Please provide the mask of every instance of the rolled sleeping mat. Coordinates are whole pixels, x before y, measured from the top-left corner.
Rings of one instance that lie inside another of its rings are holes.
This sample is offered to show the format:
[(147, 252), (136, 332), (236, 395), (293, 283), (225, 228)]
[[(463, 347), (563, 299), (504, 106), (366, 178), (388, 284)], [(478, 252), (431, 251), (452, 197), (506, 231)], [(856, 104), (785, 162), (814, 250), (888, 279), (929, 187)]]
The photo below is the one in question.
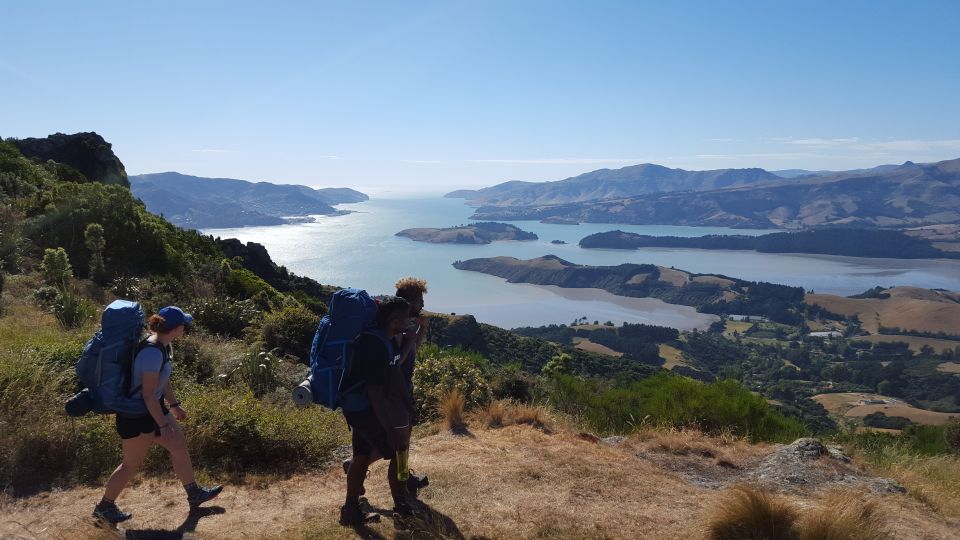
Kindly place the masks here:
[(306, 379), (293, 389), (292, 395), (292, 399), (297, 406), (305, 407), (313, 404), (313, 394), (311, 386), (312, 379), (312, 375)]

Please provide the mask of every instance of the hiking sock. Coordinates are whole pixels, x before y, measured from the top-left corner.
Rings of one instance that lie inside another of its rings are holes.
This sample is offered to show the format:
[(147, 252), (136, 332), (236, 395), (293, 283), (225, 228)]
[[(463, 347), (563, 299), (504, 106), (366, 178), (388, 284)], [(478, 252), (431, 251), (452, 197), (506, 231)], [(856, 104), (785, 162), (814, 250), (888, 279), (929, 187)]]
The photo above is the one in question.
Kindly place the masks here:
[(117, 506), (114, 500), (109, 499), (105, 497), (102, 497), (100, 501), (97, 505), (97, 507), (106, 508), (113, 506)]
[(188, 496), (196, 496), (200, 494), (202, 490), (196, 482), (192, 482), (192, 483), (184, 485), (184, 488)]

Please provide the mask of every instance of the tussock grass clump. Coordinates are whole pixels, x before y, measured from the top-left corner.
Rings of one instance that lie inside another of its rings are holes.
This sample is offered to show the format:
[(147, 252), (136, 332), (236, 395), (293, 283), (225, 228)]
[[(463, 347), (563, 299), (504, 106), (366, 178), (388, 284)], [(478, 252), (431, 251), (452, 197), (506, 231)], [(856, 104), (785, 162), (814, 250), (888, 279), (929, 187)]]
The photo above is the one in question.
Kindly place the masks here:
[(448, 429), (455, 432), (464, 430), (466, 426), (466, 422), (464, 417), (465, 405), (465, 398), (457, 388), (453, 388), (441, 397), (439, 405), (439, 413), (443, 425)]
[(503, 427), (506, 414), (506, 404), (501, 400), (491, 401), (485, 412), (485, 422), (487, 427), (494, 428)]
[(707, 522), (707, 537), (712, 540), (738, 540), (745, 539), (768, 540), (881, 540), (890, 538), (876, 503), (867, 499), (867, 493), (845, 490), (836, 490), (826, 496), (819, 507), (800, 513), (785, 498), (748, 486), (742, 485), (730, 489), (722, 493)]
[(543, 406), (527, 404), (515, 404), (510, 411), (510, 421), (514, 424), (523, 424), (547, 431), (550, 431), (551, 420), (546, 410)]
[(739, 486), (723, 492), (707, 523), (707, 537), (712, 540), (742, 540), (746, 539), (767, 540), (795, 540), (799, 538), (796, 528), (798, 514), (786, 500), (768, 492), (744, 486)]
[(844, 491), (834, 491), (827, 495), (821, 506), (804, 514), (799, 523), (800, 540), (881, 540), (889, 538), (879, 514), (876, 502), (867, 500), (864, 493)]

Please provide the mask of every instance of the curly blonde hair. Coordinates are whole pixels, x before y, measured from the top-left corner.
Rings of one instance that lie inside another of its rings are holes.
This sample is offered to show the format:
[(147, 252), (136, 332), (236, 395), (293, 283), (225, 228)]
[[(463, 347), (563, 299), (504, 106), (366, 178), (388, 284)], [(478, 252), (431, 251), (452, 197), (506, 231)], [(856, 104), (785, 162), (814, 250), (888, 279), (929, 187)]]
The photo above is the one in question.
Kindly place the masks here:
[(408, 299), (418, 293), (423, 294), (428, 292), (427, 283), (424, 279), (413, 277), (405, 277), (398, 280), (395, 285), (397, 290), (396, 295)]

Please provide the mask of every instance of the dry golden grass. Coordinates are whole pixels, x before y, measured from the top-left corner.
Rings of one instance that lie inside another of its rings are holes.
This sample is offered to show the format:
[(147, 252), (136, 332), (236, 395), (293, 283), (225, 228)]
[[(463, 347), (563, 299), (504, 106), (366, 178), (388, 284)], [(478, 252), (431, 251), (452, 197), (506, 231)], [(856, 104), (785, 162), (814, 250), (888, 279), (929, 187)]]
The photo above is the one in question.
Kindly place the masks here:
[(938, 365), (937, 370), (943, 372), (947, 373), (960, 374), (960, 363), (955, 363), (945, 362)]
[(799, 523), (800, 540), (881, 540), (890, 538), (883, 521), (877, 502), (869, 499), (869, 494), (862, 492), (837, 490), (827, 494), (818, 507), (804, 513)]
[(465, 403), (465, 399), (458, 389), (454, 388), (442, 396), (439, 405), (439, 412), (441, 417), (441, 421), (444, 427), (452, 431), (460, 431), (466, 428), (466, 424), (464, 416)]
[(869, 405), (859, 405), (851, 408), (844, 415), (855, 418), (862, 418), (870, 414), (877, 412), (882, 412), (888, 416), (898, 416), (905, 417), (916, 423), (931, 425), (941, 425), (945, 424), (952, 418), (960, 418), (960, 413), (945, 413), (921, 409), (904, 404), (892, 404), (888, 405), (880, 404), (873, 404)]
[(939, 352), (948, 351), (960, 346), (960, 342), (952, 340), (939, 339), (904, 335), (884, 335), (876, 334), (856, 339), (859, 339), (873, 343), (903, 342), (908, 344), (911, 351), (918, 352), (923, 346), (928, 346)]
[[(702, 537), (708, 511), (703, 502), (717, 496), (714, 490), (691, 483), (678, 474), (692, 458), (709, 465), (710, 459), (647, 450), (645, 445), (675, 447), (708, 445), (732, 455), (762, 457), (771, 447), (755, 446), (734, 437), (709, 437), (697, 432), (645, 430), (616, 446), (584, 440), (564, 428), (551, 434), (523, 425), (514, 425), (499, 429), (475, 429), (473, 437), (459, 437), (443, 431), (417, 438), (411, 456), (411, 467), (430, 476), (431, 485), (420, 493), (429, 510), (425, 517), (396, 521), (388, 515), (361, 531), (340, 527), (336, 522), (345, 487), (343, 473), (338, 463), (323, 471), (265, 483), (229, 485), (207, 513), (191, 514), (183, 500), (182, 487), (173, 479), (148, 479), (122, 493), (120, 505), (135, 515), (126, 525), (128, 537), (221, 539), (328, 539), (367, 538), (562, 538), (669, 539)], [(97, 538), (98, 530), (89, 525), (89, 511), (103, 490), (99, 485), (46, 493), (25, 499), (0, 500), (0, 538)], [(908, 539), (951, 538), (960, 523), (938, 516), (921, 504), (901, 495), (876, 496), (881, 513), (891, 517), (890, 536)], [(389, 508), (390, 498), (386, 480), (386, 461), (373, 465), (366, 485), (368, 498), (376, 508)], [(812, 485), (808, 494), (785, 496), (796, 509), (826, 507)], [(662, 437), (674, 439), (673, 443), (659, 443)]]
[(659, 267), (660, 273), (660, 280), (671, 284), (677, 287), (681, 287), (687, 284), (690, 279), (690, 275), (687, 273), (679, 270), (663, 267)]
[(886, 291), (891, 297), (886, 299), (855, 299), (825, 294), (806, 294), (805, 303), (816, 304), (832, 312), (847, 315), (858, 315), (864, 329), (877, 334), (880, 325), (887, 327), (896, 327), (906, 330), (914, 330), (934, 332), (942, 331), (951, 334), (960, 335), (960, 294), (951, 292), (930, 290), (913, 287), (897, 287)]
[(665, 344), (659, 344), (659, 354), (665, 361), (663, 368), (669, 370), (680, 365), (687, 365), (687, 364), (680, 350), (672, 346)]
[(589, 352), (592, 352), (609, 356), (618, 357), (622, 357), (623, 353), (614, 350), (604, 345), (593, 342), (585, 338), (575, 338), (576, 348)]
[(721, 493), (715, 506), (707, 520), (706, 529), (708, 538), (712, 540), (742, 540), (746, 539), (783, 540), (793, 540), (798, 538), (796, 527), (798, 513), (785, 498), (763, 491), (744, 486), (737, 486)]
[(539, 429), (548, 431), (552, 429), (552, 422), (550, 416), (544, 407), (539, 405), (523, 404), (514, 404), (509, 410), (509, 420), (511, 424), (529, 425)]
[(501, 400), (495, 400), (488, 405), (485, 411), (485, 423), (487, 427), (494, 428), (503, 427), (507, 410), (507, 406), (505, 402)]

